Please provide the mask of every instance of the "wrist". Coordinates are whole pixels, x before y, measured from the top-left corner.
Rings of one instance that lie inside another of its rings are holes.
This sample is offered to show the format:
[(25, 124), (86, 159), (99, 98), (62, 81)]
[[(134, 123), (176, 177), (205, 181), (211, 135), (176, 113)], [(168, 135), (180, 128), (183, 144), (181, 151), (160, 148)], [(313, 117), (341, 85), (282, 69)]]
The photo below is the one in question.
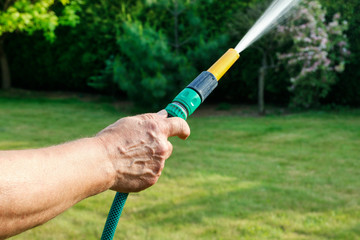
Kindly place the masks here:
[(96, 137), (91, 138), (99, 152), (99, 158), (98, 156), (99, 161), (99, 165), (103, 170), (103, 174), (105, 177), (106, 188), (105, 190), (109, 189), (115, 184), (116, 180), (116, 172), (112, 158), (113, 158), (107, 145), (104, 139), (98, 136), (94, 136)]

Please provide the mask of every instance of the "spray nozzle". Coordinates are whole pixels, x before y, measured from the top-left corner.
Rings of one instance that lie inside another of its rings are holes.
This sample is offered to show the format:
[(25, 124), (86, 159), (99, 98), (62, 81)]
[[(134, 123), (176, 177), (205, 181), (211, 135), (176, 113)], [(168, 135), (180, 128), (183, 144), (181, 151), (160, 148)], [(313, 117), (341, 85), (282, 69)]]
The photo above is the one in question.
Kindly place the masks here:
[(165, 109), (166, 109), (170, 116), (180, 117), (186, 120), (199, 106), (210, 94), (217, 86), (220, 79), (227, 71), (236, 61), (240, 56), (238, 52), (233, 49), (229, 49), (221, 58), (206, 71), (203, 72), (196, 78), (183, 90), (174, 98), (173, 102), (168, 105)]
[(208, 69), (208, 72), (212, 73), (216, 78), (218, 82), (220, 79), (229, 69), (238, 59), (240, 56), (238, 52), (236, 50), (231, 48)]

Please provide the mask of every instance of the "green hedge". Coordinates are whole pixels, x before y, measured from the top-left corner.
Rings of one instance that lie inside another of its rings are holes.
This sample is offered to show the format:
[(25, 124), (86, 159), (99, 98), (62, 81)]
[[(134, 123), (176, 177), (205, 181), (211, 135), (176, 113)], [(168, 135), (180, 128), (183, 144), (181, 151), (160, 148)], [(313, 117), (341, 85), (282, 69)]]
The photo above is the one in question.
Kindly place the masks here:
[[(84, 91), (93, 92), (94, 88), (88, 87), (89, 80), (93, 79), (109, 81), (113, 65), (107, 68), (106, 63), (110, 61), (110, 66), (116, 58), (126, 61), (126, 71), (137, 71), (133, 79), (148, 75), (154, 79), (166, 79), (167, 87), (161, 89), (167, 93), (154, 99), (159, 103), (171, 97), (197, 74), (206, 69), (228, 48), (235, 46), (240, 37), (231, 36), (228, 27), (233, 15), (246, 10), (248, 3), (257, 1), (218, 1), (202, 0), (195, 4), (184, 4), (184, 10), (179, 19), (178, 32), (182, 41), (187, 42), (179, 48), (173, 48), (174, 38), (174, 28), (173, 17), (164, 4), (147, 4), (143, 1), (120, 1), (104, 0), (100, 1), (86, 0), (80, 13), (81, 23), (74, 28), (59, 27), (57, 31), (57, 40), (52, 44), (43, 39), (43, 35), (35, 33), (32, 37), (21, 34), (11, 35), (6, 42), (5, 48), (9, 59), (14, 87), (30, 89)], [(344, 73), (340, 75), (340, 80), (332, 89), (330, 95), (322, 102), (327, 104), (360, 105), (360, 70), (359, 56), (360, 52), (359, 31), (360, 16), (351, 13), (359, 8), (360, 3), (355, 0), (343, 4), (333, 1), (323, 1), (330, 13), (341, 12), (344, 17), (348, 19), (350, 27), (348, 33), (351, 47), (352, 55)], [(260, 54), (252, 48), (246, 50), (230, 72), (221, 80), (220, 86), (207, 101), (242, 103), (256, 103), (257, 95), (257, 75), (261, 60)], [(124, 24), (134, 24), (135, 22), (150, 30), (162, 40), (168, 50), (164, 51), (161, 58), (149, 56), (143, 57), (148, 61), (155, 59), (158, 63), (165, 60), (163, 68), (157, 68), (155, 72), (141, 74), (142, 68), (130, 60), (125, 45)], [(289, 85), (288, 78), (285, 70), (276, 72), (270, 72), (266, 81), (266, 87), (265, 98), (267, 103), (287, 105), (289, 101), (290, 95), (287, 89)], [(131, 97), (124, 87), (115, 79), (114, 83), (121, 87), (116, 93)], [(114, 85), (110, 85), (106, 93), (113, 93)], [(145, 103), (150, 100), (143, 98)], [(147, 91), (153, 91), (151, 87)]]

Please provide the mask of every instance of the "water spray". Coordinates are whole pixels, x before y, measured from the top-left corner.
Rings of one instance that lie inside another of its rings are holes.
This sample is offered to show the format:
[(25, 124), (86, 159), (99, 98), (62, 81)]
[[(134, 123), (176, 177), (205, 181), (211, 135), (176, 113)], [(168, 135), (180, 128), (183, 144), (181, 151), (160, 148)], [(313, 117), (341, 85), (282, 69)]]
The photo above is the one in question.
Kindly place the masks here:
[(261, 37), (272, 29), (282, 20), (289, 16), (289, 10), (298, 4), (302, 0), (274, 0), (268, 8), (252, 27), (242, 39), (235, 48), (236, 51), (240, 53)]
[[(234, 49), (231, 48), (221, 57), (206, 71), (204, 71), (199, 75), (184, 89), (183, 89), (165, 109), (168, 113), (168, 117), (179, 117), (185, 120), (197, 109), (217, 86), (220, 79), (239, 58), (241, 52), (274, 27), (280, 20), (284, 18), (291, 8), (295, 6), (300, 0), (274, 0), (270, 6), (254, 25), (248, 32)], [(128, 195), (128, 193), (118, 193), (116, 194), (107, 219), (101, 239), (104, 240), (112, 240), (121, 214)]]

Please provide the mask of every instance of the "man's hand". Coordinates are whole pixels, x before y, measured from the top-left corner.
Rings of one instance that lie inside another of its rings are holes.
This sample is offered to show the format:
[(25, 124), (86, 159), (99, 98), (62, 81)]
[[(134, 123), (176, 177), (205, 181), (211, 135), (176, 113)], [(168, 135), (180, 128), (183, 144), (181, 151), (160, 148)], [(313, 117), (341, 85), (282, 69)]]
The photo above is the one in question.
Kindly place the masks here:
[(145, 189), (156, 183), (164, 167), (165, 161), (171, 154), (173, 149), (172, 144), (168, 141), (168, 137), (175, 136), (185, 139), (190, 135), (190, 130), (186, 121), (180, 118), (167, 118), (167, 112), (164, 110), (156, 114), (145, 114), (132, 117), (127, 117), (119, 120), (103, 130), (96, 136), (104, 146), (114, 170), (114, 181), (111, 189), (120, 192), (137, 192)]

